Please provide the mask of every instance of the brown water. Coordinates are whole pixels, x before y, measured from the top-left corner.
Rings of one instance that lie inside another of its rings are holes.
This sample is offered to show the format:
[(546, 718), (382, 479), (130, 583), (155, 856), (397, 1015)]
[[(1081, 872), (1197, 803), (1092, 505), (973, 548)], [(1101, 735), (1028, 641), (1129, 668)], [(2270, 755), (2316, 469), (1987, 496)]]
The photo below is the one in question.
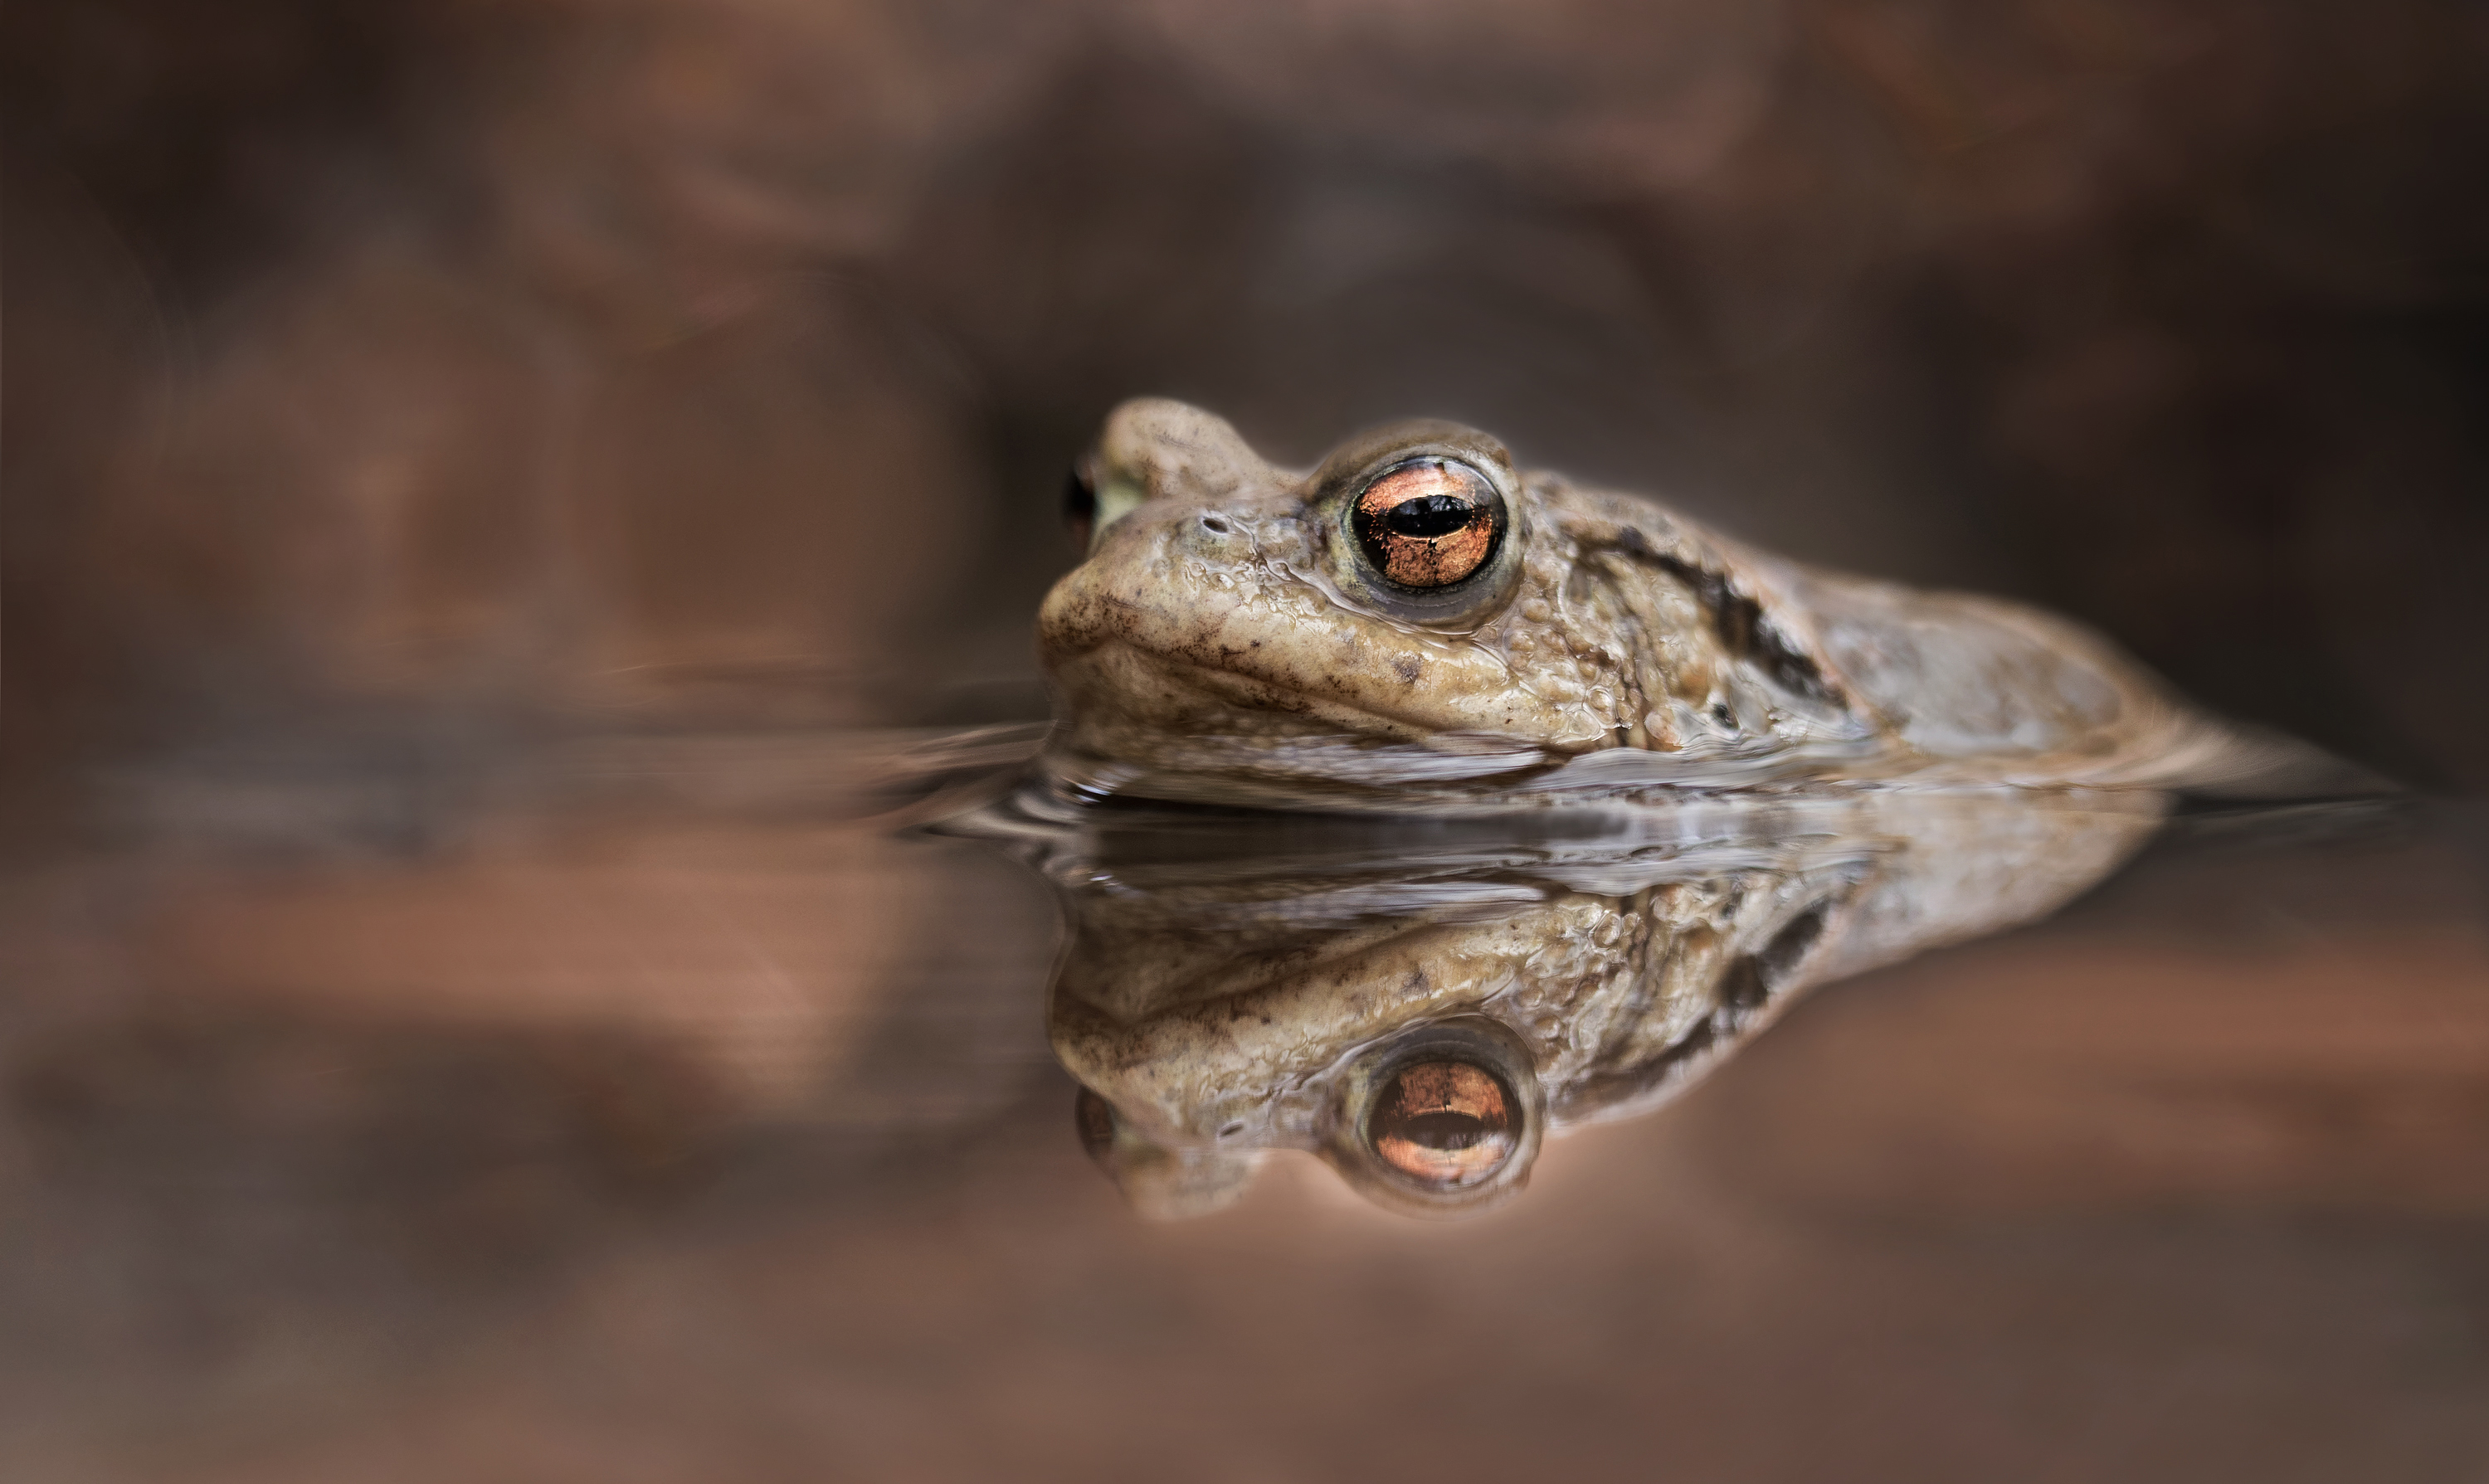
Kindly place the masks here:
[(592, 807), (472, 814), (442, 848), (327, 856), (157, 842), (21, 865), (6, 878), (8, 1108), (4, 1471), (9, 1478), (191, 1480), (1500, 1476), (1517, 1470), (1717, 1478), (2476, 1478), (2489, 1438), (2489, 899), (2477, 812), (2225, 813), (2179, 822), (2135, 865), (2058, 918), (1821, 989), (1678, 1102), (1551, 1140), (1522, 1199), (1456, 1225), (1372, 1209), (1307, 1155), (1277, 1155), (1234, 1208), (1184, 1224), (1140, 1221), (1084, 1158), (1040, 1012), (1061, 931), (1044, 883), (990, 847), (834, 818), (758, 820), (609, 795)]

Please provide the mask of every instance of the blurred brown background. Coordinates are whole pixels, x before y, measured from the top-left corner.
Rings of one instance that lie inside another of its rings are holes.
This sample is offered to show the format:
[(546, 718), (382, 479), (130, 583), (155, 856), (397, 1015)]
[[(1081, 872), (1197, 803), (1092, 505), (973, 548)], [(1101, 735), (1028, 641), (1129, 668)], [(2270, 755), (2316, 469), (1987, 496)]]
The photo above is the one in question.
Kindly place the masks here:
[(1538, 462), (1661, 494), (1788, 553), (1903, 578), (2027, 594), (2101, 623), (2197, 695), (2440, 785), (2489, 782), (2482, 686), (2489, 356), (2489, 41), (2474, 5), (1801, 4), (1093, 5), (75, 3), (29, 1), (8, 16), (8, 728), (13, 771), (279, 735), (305, 754), (400, 747), (453, 760), (484, 731), (731, 719), (904, 720), (1031, 714), (1028, 614), (1066, 556), (1052, 535), (1059, 472), (1113, 400), (1146, 390), (1202, 399), (1282, 458), (1308, 459), (1364, 421), (1423, 412), (1474, 419)]
[(2443, 803), (2406, 839), (2179, 854), (2047, 929), (1835, 991), (1677, 1114), (1560, 1147), (1527, 1204), (1459, 1236), (1369, 1221), (1306, 1179), (1195, 1230), (1136, 1232), (1080, 1166), (1036, 1019), (1051, 906), (1002, 862), (877, 832), (855, 780), (937, 728), (1042, 717), (1029, 618), (1070, 555), (1053, 509), (1063, 469), (1114, 400), (1150, 391), (1200, 400), (1288, 461), (1387, 416), (1449, 414), (1502, 434), (1526, 461), (1653, 493), (1787, 554), (1911, 581), (2021, 594), (2100, 624), (2198, 697), (2461, 800), (2489, 784), (2489, 20), (2475, 4), (1885, 3), (996, 3), (18, 0), (4, 13), (6, 378), (0, 498), (0, 1470), (22, 1478), (1392, 1477), (1410, 1469), (1713, 1478), (2478, 1478), (2489, 1466), (2489, 975), (2477, 805)]

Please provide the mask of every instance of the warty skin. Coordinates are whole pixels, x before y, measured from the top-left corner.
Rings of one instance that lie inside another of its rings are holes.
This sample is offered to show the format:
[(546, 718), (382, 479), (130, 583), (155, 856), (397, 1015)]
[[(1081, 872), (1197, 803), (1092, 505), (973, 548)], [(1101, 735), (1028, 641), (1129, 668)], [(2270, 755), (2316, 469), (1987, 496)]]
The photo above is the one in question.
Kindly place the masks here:
[[(1641, 755), (1602, 775), (1638, 784), (1731, 785), (1775, 779), (1937, 780), (2038, 785), (2129, 782), (2223, 747), (2229, 738), (2172, 699), (2158, 680), (2081, 626), (1999, 599), (1925, 591), (1820, 571), (1757, 552), (1652, 502), (1518, 470), (1493, 437), (1444, 423), (1396, 424), (1352, 441), (1313, 471), (1280, 470), (1256, 455), (1224, 420), (1183, 404), (1149, 398), (1117, 408), (1085, 466), (1101, 522), (1089, 557), (1053, 588), (1039, 614), (1040, 650), (1059, 703), (1054, 754), (1078, 767), (1259, 785), (1361, 789), (1374, 778), (1404, 803), (1429, 781), (1474, 797), (1604, 750)], [(1361, 482), (1414, 455), (1457, 459), (1484, 473), (1503, 496), (1509, 524), (1490, 567), (1450, 594), (1406, 593), (1382, 579), (1342, 518)]]

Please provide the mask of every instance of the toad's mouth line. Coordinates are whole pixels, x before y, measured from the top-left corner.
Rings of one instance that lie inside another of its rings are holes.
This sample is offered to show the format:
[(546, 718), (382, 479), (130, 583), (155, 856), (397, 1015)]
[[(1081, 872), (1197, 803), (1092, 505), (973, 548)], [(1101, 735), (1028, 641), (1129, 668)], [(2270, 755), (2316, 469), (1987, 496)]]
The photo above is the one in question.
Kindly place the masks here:
[[(1445, 728), (1439, 719), (1353, 701), (1243, 669), (1210, 665), (1124, 638), (1116, 638), (1089, 652), (1124, 649), (1170, 682), (1242, 710), (1265, 710), (1342, 725), (1348, 733), (1330, 740), (1398, 743), (1440, 754), (1468, 755), (1529, 750), (1552, 760), (1598, 748), (1568, 746), (1559, 740), (1519, 733)], [(1285, 740), (1315, 744), (1327, 739), (1321, 733)]]

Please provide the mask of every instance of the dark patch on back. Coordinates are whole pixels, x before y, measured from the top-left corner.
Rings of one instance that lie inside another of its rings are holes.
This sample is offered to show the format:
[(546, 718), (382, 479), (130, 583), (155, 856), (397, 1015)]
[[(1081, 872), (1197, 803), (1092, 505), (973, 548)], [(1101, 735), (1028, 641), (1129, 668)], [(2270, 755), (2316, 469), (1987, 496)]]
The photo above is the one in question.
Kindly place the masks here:
[(1756, 665), (1778, 686), (1795, 696), (1827, 703), (1837, 699), (1817, 666), (1764, 615), (1758, 601), (1733, 589), (1724, 575), (1651, 549), (1639, 530), (1628, 526), (1618, 532), (1617, 548), (1650, 562), (1688, 585), (1711, 615), (1718, 638), (1732, 656)]
[(1825, 905), (1818, 903), (1780, 929), (1755, 957), (1768, 985), (1778, 987), (1787, 983), (1802, 959), (1819, 938), (1824, 925)]
[(1683, 1038), (1669, 1047), (1659, 1060), (1663, 1066), (1674, 1068), (1695, 1060), (1715, 1047), (1721, 1038), (1715, 1019), (1707, 1017)]
[(1724, 1022), (1722, 1029), (1733, 1031), (1770, 999), (1772, 993), (1789, 984), (1798, 965), (1819, 938), (1824, 925), (1824, 906), (1818, 903), (1778, 930), (1759, 952), (1737, 957), (1729, 965), (1714, 993), (1718, 1009), (1714, 1018)]
[(1686, 1076), (1721, 1044), (1725, 1034), (1733, 1034), (1734, 1026), (1722, 1026), (1720, 1013), (1700, 1020), (1694, 1028), (1648, 1062), (1622, 1070), (1597, 1073), (1583, 1080), (1565, 1096), (1561, 1106), (1566, 1109), (1596, 1108), (1638, 1098)]
[(1417, 680), (1422, 668), (1422, 663), (1416, 655), (1404, 655), (1396, 656), (1391, 662), (1393, 670), (1404, 683), (1414, 684)]
[(1819, 902), (1778, 930), (1759, 952), (1734, 958), (1723, 975), (1715, 991), (1716, 1010), (1714, 1017), (1724, 1031), (1735, 1031), (1793, 978), (1795, 970), (1822, 933), (1825, 906)]
[(1735, 1020), (1761, 1007), (1769, 998), (1770, 986), (1760, 961), (1756, 956), (1741, 956), (1732, 961), (1719, 983), (1715, 995), (1719, 1008)]
[(1801, 963), (1820, 938), (1835, 899), (1818, 901), (1777, 930), (1759, 952), (1733, 958), (1714, 988), (1714, 1010), (1686, 1034), (1652, 1059), (1638, 1066), (1602, 1071), (1583, 1080), (1561, 1099), (1567, 1117), (1638, 1098), (1689, 1077), (1712, 1054), (1734, 1041), (1776, 992), (1788, 986)]

